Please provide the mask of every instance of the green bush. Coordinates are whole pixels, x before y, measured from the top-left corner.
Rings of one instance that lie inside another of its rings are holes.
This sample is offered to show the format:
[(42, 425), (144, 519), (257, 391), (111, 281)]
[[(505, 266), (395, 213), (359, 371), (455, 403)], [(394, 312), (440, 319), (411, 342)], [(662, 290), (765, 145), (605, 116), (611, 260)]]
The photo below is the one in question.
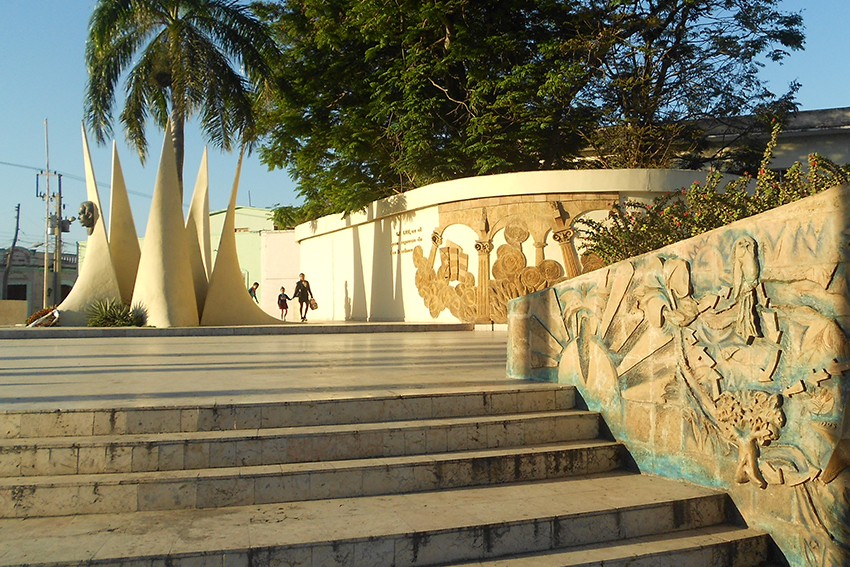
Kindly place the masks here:
[(93, 303), (87, 310), (87, 326), (92, 327), (124, 327), (133, 326), (140, 327), (146, 325), (147, 315), (146, 310), (140, 305), (130, 306), (120, 301), (110, 300), (103, 300)]
[(838, 166), (819, 154), (809, 155), (807, 172), (798, 161), (780, 178), (769, 166), (781, 127), (775, 123), (756, 178), (755, 190), (749, 191), (753, 176), (747, 174), (727, 183), (721, 192), (722, 175), (716, 172), (710, 173), (703, 184), (697, 180), (689, 187), (657, 197), (650, 205), (630, 200), (622, 204), (614, 203), (607, 219), (600, 221), (586, 219), (577, 221), (579, 235), (585, 239), (585, 252), (597, 255), (604, 263), (609, 264), (642, 254), (808, 196), (850, 181), (850, 168)]

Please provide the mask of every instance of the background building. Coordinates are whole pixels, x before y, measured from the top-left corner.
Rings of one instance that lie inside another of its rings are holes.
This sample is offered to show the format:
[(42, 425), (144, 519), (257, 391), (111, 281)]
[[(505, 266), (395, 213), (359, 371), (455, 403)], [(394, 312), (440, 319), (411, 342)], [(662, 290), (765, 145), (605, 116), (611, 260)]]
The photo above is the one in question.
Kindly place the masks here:
[[(279, 318), (280, 312), (277, 306), (277, 298), (281, 286), (286, 287), (287, 294), (291, 296), (300, 271), (300, 254), (294, 230), (274, 230), (274, 224), (270, 219), (270, 210), (261, 208), (239, 206), (235, 207), (235, 227), (237, 251), (240, 267), (244, 278), (246, 289), (254, 282), (259, 282), (258, 297), (261, 309)], [(226, 209), (210, 213), (210, 228), (214, 262), (225, 216)]]
[[(10, 320), (0, 320), (0, 324), (13, 324), (24, 323), (28, 316), (43, 307), (44, 281), (44, 251), (20, 247), (15, 247), (11, 255), (11, 265), (9, 269), (7, 283), (7, 300), (25, 302), (25, 308), (26, 314), (23, 320), (18, 321)], [(48, 301), (49, 305), (59, 304), (70, 291), (77, 277), (77, 254), (63, 254), (61, 258), (63, 267), (61, 277), (61, 297), (57, 298), (53, 288), (54, 274), (52, 267), (52, 252), (48, 259), (50, 266), (48, 273)], [(3, 260), (3, 268), (5, 268), (9, 253), (9, 249), (0, 249), (0, 256)], [(11, 319), (18, 319), (16, 315)]]

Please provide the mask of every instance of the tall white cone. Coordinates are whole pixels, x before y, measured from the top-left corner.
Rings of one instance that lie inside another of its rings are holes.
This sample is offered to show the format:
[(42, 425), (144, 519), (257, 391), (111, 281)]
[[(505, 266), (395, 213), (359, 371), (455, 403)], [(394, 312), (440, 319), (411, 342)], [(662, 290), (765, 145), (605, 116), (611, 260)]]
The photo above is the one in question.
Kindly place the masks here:
[(144, 241), (133, 296), (133, 304), (140, 304), (147, 310), (148, 324), (158, 327), (197, 326), (199, 321), (187, 234), (182, 212), (182, 201), (174, 151), (171, 141), (171, 128), (170, 123), (166, 128), (162, 153), (148, 222), (144, 237)]
[(122, 299), (127, 304), (131, 303), (141, 252), (122, 170), (119, 159), (115, 142), (113, 140), (112, 157), (112, 175), (109, 222), (109, 242), (112, 259)]
[(235, 207), (243, 154), (240, 153), (238, 164), (213, 270), (211, 275), (201, 322), (202, 326), (235, 325), (269, 325), (282, 323), (276, 318), (266, 313), (252, 300), (247, 291), (247, 287), (239, 267), (235, 235)]
[(187, 237), (197, 305), (199, 315), (203, 313), (204, 306), (211, 269), (211, 245), (209, 211), (209, 186), (207, 152), (205, 147), (186, 222)]
[(88, 308), (98, 301), (121, 301), (121, 293), (110, 251), (105, 224), (105, 219), (98, 192), (86, 134), (83, 125), (82, 136), (87, 196), (87, 200), (93, 203), (95, 208), (95, 223), (87, 240), (85, 258), (78, 277), (70, 293), (58, 307), (60, 313), (59, 324), (63, 326), (86, 326)]

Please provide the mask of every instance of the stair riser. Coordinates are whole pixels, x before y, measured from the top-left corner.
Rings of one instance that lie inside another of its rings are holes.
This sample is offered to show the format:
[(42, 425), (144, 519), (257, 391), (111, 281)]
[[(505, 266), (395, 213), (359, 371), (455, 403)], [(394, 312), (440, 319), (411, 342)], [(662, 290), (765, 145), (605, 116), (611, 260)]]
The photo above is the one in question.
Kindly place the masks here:
[[(94, 564), (101, 566), (163, 567), (167, 565), (182, 567), (205, 565), (250, 567), (281, 565), (315, 567), (348, 566), (393, 567), (420, 567), (491, 558), (512, 554), (537, 552), (575, 545), (584, 545), (645, 535), (649, 532), (658, 533), (701, 527), (724, 521), (724, 496), (713, 496), (674, 503), (663, 503), (636, 509), (626, 509), (589, 515), (565, 516), (553, 518), (535, 518), (504, 524), (471, 526), (467, 528), (384, 535), (354, 540), (325, 541), (304, 545), (221, 552), (214, 551), (182, 555), (179, 549), (173, 549), (170, 557), (127, 557), (111, 560), (101, 551)], [(675, 519), (685, 517), (688, 521), (676, 523)]]
[(211, 508), (412, 492), (523, 481), (551, 479), (610, 471), (619, 467), (623, 459), (623, 448), (617, 444), (592, 447), (491, 457), (426, 459), (417, 462), (393, 465), (378, 463), (347, 467), (320, 468), (302, 471), (262, 470), (249, 475), (247, 471), (225, 471), (216, 477), (208, 470), (190, 478), (138, 481), (131, 477), (92, 484), (75, 483), (46, 485), (25, 484), (0, 488), (0, 517), (30, 517), (198, 508)]
[[(752, 538), (717, 544), (697, 549), (684, 550), (662, 554), (650, 554), (640, 557), (631, 557), (614, 560), (608, 560), (604, 562), (604, 567), (754, 567), (762, 567), (767, 559), (769, 539), (766, 535)], [(600, 561), (564, 564), (560, 567), (600, 567)]]
[(507, 419), (496, 422), (461, 425), (408, 425), (403, 427), (387, 424), (386, 428), (365, 431), (333, 432), (310, 434), (290, 434), (256, 436), (255, 432), (244, 432), (254, 436), (241, 439), (228, 438), (197, 441), (170, 442), (166, 440), (148, 443), (83, 446), (54, 444), (46, 447), (17, 446), (0, 448), (0, 477), (18, 477), (184, 470), (395, 456), (504, 447), (594, 438), (598, 435), (599, 421), (597, 414), (582, 414)]
[(572, 388), (548, 388), (539, 390), (462, 393), (455, 394), (292, 402), (261, 405), (229, 405), (194, 408), (153, 408), (40, 412), (0, 412), (0, 439), (103, 435), (144, 434), (266, 428), (389, 421), (405, 419), (425, 419), (449, 417), (493, 415), (572, 408), (576, 395)]

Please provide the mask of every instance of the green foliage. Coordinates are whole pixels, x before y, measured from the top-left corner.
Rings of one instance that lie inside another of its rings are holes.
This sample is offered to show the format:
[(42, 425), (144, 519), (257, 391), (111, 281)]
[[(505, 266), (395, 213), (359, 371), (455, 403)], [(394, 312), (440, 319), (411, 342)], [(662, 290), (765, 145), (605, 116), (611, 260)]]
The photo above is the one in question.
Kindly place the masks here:
[[(777, 102), (757, 76), (760, 57), (777, 61), (803, 44), (801, 16), (777, 11), (778, 0), (578, 0), (570, 3), (551, 0), (436, 0), (424, 3), (414, 0), (281, 0), (254, 3), (254, 10), (271, 26), (282, 53), (275, 66), (280, 78), (275, 98), (262, 108), (260, 157), (269, 166), (286, 168), (298, 183), (306, 218), (360, 209), (373, 200), (439, 181), (484, 174), (582, 167), (667, 167), (685, 159), (693, 167), (702, 166), (703, 119), (748, 114)], [(588, 149), (595, 158), (579, 157)]]
[(840, 167), (818, 154), (809, 155), (808, 171), (798, 161), (781, 178), (768, 168), (781, 126), (776, 122), (755, 181), (754, 191), (749, 191), (753, 179), (748, 173), (727, 183), (721, 192), (722, 174), (715, 172), (709, 174), (704, 184), (696, 181), (688, 188), (658, 196), (649, 206), (633, 200), (614, 204), (605, 221), (578, 220), (576, 224), (585, 227), (578, 232), (585, 240), (585, 251), (598, 255), (606, 265), (645, 253), (733, 222), (797, 200), (850, 181), (850, 167)]
[(274, 224), (277, 230), (283, 230), (292, 229), (299, 224), (306, 222), (308, 219), (303, 208), (296, 206), (283, 206), (276, 204), (272, 209), (269, 218)]
[(277, 68), (281, 76), (279, 94), (264, 116), (261, 158), (269, 165), (287, 168), (296, 180), (309, 217), (360, 209), (373, 200), (439, 181), (480, 174), (566, 167), (582, 141), (575, 130), (585, 114), (571, 104), (577, 91), (587, 82), (592, 71), (584, 65), (590, 43), (576, 40), (578, 31), (593, 36), (596, 24), (589, 10), (568, 3), (513, 0), (506, 2), (479, 2), (471, 0), (402, 1), (390, 3), (376, 0), (303, 0), (264, 4), (258, 11), (272, 25), (283, 53)]
[(140, 327), (145, 325), (147, 321), (147, 313), (145, 308), (140, 305), (130, 306), (120, 301), (110, 300), (101, 300), (91, 304), (87, 310), (87, 326), (92, 327), (126, 327), (133, 326)]

